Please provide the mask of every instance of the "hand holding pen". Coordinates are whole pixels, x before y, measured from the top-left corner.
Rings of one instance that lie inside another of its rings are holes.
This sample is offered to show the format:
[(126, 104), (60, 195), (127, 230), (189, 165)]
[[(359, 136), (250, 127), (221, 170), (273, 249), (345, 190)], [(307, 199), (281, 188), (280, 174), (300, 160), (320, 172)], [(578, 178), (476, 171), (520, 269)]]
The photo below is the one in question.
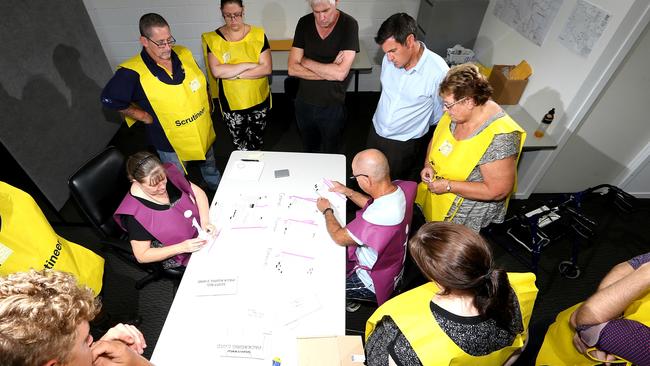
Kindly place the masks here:
[(347, 187), (339, 182), (337, 181), (330, 181), (331, 185), (329, 188), (329, 191), (338, 193), (345, 194)]
[(216, 229), (215, 225), (211, 224), (212, 223), (208, 223), (203, 227), (204, 232), (213, 237), (216, 236)]
[(329, 208), (331, 209), (331, 205), (328, 199), (321, 197), (319, 198), (318, 198), (316, 203), (317, 205), (317, 207), (320, 212), (324, 212), (325, 210)]

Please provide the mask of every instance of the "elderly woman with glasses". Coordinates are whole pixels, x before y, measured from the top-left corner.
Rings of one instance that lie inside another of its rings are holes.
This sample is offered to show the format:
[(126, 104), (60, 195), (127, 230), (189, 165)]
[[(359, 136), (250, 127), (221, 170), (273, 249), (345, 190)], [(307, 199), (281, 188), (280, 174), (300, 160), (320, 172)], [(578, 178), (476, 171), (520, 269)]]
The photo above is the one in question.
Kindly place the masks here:
[(241, 0), (221, 0), (221, 12), (226, 24), (213, 31), (202, 34), (203, 49), (209, 76), (210, 88), (212, 98), (218, 98), (223, 118), (229, 130), (236, 148), (240, 150), (260, 150), (263, 144), (263, 137), (271, 106), (271, 95), (267, 76), (272, 73), (272, 63), (270, 47), (263, 28), (246, 24), (243, 20), (244, 8)]
[(427, 221), (449, 221), (462, 224), (477, 231), (493, 222), (503, 222), (508, 200), (516, 185), (516, 167), (526, 135), (525, 131), (491, 99), (492, 89), (487, 80), (472, 63), (452, 67), (440, 85), (440, 94), (443, 100), (445, 113), (438, 124), (428, 148), (421, 174), (422, 181), (419, 185), (416, 201), (421, 207)]
[(121, 228), (128, 232), (129, 239), (136, 259), (141, 263), (162, 262), (164, 268), (173, 268), (187, 265), (191, 253), (201, 249), (206, 242), (205, 238), (198, 238), (199, 231), (196, 225), (200, 225), (201, 230), (209, 234), (214, 233), (214, 226), (209, 223), (209, 205), (207, 197), (203, 190), (187, 180), (181, 172), (171, 163), (162, 164), (156, 156), (148, 152), (138, 152), (128, 158), (126, 165), (127, 174), (132, 183), (129, 191), (115, 212), (114, 218)]

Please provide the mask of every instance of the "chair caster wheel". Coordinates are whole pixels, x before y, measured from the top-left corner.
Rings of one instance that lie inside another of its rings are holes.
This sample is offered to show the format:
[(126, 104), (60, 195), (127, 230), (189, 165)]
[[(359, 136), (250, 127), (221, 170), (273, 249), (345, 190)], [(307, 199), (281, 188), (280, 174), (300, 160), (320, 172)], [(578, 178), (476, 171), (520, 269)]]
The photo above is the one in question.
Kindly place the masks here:
[(558, 269), (560, 273), (560, 274), (566, 278), (570, 279), (574, 279), (579, 277), (581, 272), (580, 271), (579, 267), (572, 262), (570, 261), (563, 261), (559, 264)]

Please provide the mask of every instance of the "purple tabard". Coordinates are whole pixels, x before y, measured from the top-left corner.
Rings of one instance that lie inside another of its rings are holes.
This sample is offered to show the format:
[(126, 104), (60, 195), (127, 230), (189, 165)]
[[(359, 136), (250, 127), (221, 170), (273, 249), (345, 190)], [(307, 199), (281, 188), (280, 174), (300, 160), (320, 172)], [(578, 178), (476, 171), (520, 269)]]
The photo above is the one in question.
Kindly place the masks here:
[(373, 202), (372, 197), (363, 209), (357, 211), (356, 218), (346, 226), (346, 229), (363, 243), (377, 252), (377, 260), (372, 268), (367, 268), (359, 264), (356, 254), (357, 245), (347, 246), (348, 256), (347, 268), (348, 274), (357, 269), (361, 268), (368, 271), (373, 282), (377, 301), (379, 305), (388, 300), (394, 289), (394, 283), (402, 269), (405, 256), (405, 245), (408, 238), (408, 231), (411, 224), (413, 205), (417, 188), (416, 182), (395, 180), (393, 183), (401, 188), (405, 195), (406, 207), (405, 214), (402, 222), (398, 224), (389, 226), (372, 224), (363, 219), (362, 215)]
[[(165, 246), (176, 244), (188, 239), (198, 236), (197, 230), (193, 227), (191, 218), (185, 218), (184, 213), (189, 209), (192, 213), (192, 217), (195, 217), (200, 225), (200, 218), (195, 197), (189, 182), (172, 163), (163, 164), (168, 180), (181, 191), (181, 196), (171, 208), (164, 210), (157, 210), (149, 208), (144, 205), (128, 192), (114, 214), (114, 219), (122, 229), (126, 231), (122, 224), (120, 215), (131, 215), (154, 237)], [(174, 256), (175, 260), (185, 266), (189, 260), (190, 254), (184, 253)]]

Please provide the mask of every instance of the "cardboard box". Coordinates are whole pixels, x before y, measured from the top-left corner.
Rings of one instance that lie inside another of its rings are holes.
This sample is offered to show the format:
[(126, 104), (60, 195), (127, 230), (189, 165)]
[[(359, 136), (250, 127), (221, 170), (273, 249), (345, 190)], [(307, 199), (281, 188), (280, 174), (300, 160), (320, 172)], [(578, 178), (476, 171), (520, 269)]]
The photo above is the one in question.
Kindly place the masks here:
[(298, 365), (303, 366), (363, 366), (365, 361), (365, 356), (362, 344), (361, 336), (333, 336), (329, 337), (317, 337), (297, 338), (299, 359)]
[(271, 50), (274, 51), (287, 51), (291, 50), (293, 42), (293, 39), (280, 39), (278, 40), (269, 40), (269, 45)]
[(513, 68), (515, 65), (494, 65), (490, 74), (489, 82), (494, 90), (493, 95), (494, 101), (502, 105), (514, 105), (518, 104), (520, 98), (529, 80), (515, 80), (507, 79), (503, 72), (503, 68)]

